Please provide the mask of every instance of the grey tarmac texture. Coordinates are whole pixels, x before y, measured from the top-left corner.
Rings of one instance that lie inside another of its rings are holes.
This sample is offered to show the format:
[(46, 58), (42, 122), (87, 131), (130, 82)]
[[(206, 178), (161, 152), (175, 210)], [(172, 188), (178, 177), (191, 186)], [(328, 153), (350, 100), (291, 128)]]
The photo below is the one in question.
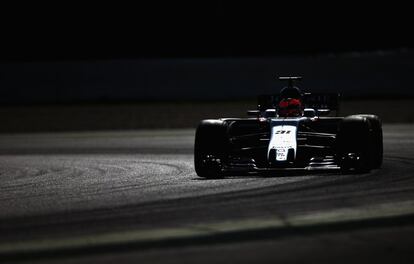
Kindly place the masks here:
[[(138, 230), (150, 231), (165, 228), (178, 228), (203, 224), (273, 218), (286, 219), (299, 215), (343, 209), (367, 210), (379, 205), (414, 201), (413, 159), (414, 155), (414, 125), (384, 125), (385, 156), (383, 168), (367, 174), (352, 175), (327, 174), (256, 176), (237, 176), (214, 180), (199, 179), (194, 173), (192, 158), (193, 130), (151, 131), (137, 131), (0, 135), (0, 244), (40, 239), (52, 239)], [(110, 262), (115, 260), (177, 263), (183, 260), (190, 262), (198, 261), (231, 262), (232, 256), (237, 255), (233, 260), (248, 260), (257, 253), (261, 262), (280, 260), (287, 262), (296, 260), (288, 252), (300, 251), (297, 261), (305, 260), (308, 251), (320, 252), (310, 256), (317, 260), (323, 259), (327, 260), (350, 252), (351, 248), (341, 242), (361, 244), (354, 253), (366, 257), (381, 248), (393, 247), (406, 253), (414, 248), (404, 244), (414, 240), (407, 234), (414, 234), (412, 226), (404, 223), (402, 232), (397, 226), (381, 227), (377, 233), (366, 227), (348, 233), (340, 229), (330, 232), (316, 232), (309, 235), (295, 233), (272, 239), (252, 239), (205, 245), (143, 250), (132, 247), (126, 251), (101, 254), (83, 254), (71, 260), (67, 255), (59, 256), (75, 262), (82, 261)], [(283, 254), (271, 254), (275, 248), (283, 248)], [(333, 250), (322, 257), (323, 248)], [(409, 259), (410, 255), (404, 253), (402, 261)], [(392, 237), (391, 241), (383, 239), (385, 235)], [(378, 254), (377, 258), (381, 260), (388, 259)], [(361, 242), (379, 239), (375, 243)]]

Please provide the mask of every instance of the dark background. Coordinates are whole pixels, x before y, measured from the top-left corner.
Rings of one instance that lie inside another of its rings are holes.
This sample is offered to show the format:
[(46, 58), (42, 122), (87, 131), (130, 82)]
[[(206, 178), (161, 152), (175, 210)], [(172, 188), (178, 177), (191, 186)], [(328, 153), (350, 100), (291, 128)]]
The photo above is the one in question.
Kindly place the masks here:
[[(345, 100), (358, 100), (359, 111), (381, 114), (388, 121), (411, 121), (410, 102), (414, 95), (411, 76), (414, 71), (414, 46), (411, 37), (412, 20), (408, 4), (395, 2), (387, 3), (336, 2), (327, 4), (273, 1), (271, 5), (267, 2), (218, 1), (190, 2), (141, 1), (133, 4), (93, 3), (33, 3), (3, 4), (0, 19), (0, 111), (1, 131), (28, 131), (92, 129), (113, 129), (158, 127), (161, 122), (164, 127), (195, 127), (199, 119), (231, 115), (243, 116), (246, 108), (255, 108), (254, 98), (261, 93), (276, 93), (284, 86), (275, 79), (282, 75), (301, 75), (305, 77), (299, 86), (307, 91), (326, 92), (340, 92)], [(345, 114), (353, 113), (357, 106), (351, 104)]]
[(7, 61), (70, 60), (163, 58), (180, 57), (225, 57), (306, 55), (330, 52), (361, 51), (383, 49), (407, 48), (412, 47), (411, 34), (412, 21), (408, 5), (396, 2), (384, 4), (379, 3), (371, 4), (355, 3), (351, 1), (328, 4), (289, 2), (273, 1), (273, 4), (259, 1), (245, 3), (241, 1), (208, 1), (196, 3), (185, 2), (173, 3), (165, 1), (138, 2), (130, 5), (98, 4), (29, 4), (2, 7), (2, 39), (1, 60)]

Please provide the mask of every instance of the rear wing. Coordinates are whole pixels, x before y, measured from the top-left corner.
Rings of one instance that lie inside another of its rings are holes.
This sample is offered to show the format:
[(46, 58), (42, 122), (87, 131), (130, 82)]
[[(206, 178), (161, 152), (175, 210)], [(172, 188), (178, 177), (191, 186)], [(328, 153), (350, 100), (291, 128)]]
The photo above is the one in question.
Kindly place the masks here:
[[(316, 110), (322, 110), (319, 112), (328, 111), (334, 111), (336, 116), (339, 114), (340, 98), (340, 94), (336, 93), (304, 93), (302, 98), (305, 108), (312, 108)], [(257, 109), (260, 111), (264, 111), (267, 109), (277, 109), (280, 101), (279, 95), (260, 95), (258, 98), (258, 104)]]

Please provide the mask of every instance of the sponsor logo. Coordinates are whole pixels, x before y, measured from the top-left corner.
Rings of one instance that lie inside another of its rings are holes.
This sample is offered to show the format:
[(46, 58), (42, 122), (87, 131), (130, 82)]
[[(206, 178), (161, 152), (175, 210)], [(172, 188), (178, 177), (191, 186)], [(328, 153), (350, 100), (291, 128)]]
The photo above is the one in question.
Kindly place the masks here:
[(274, 133), (276, 134), (290, 134), (291, 131), (289, 130), (279, 130)]

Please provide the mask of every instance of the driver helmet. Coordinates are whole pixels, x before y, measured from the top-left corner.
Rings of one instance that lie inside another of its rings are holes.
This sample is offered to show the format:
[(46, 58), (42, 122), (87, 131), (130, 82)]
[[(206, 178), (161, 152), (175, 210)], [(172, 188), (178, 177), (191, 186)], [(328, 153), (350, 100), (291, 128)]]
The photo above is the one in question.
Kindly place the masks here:
[(302, 93), (300, 89), (297, 87), (293, 86), (289, 86), (284, 88), (283, 88), (280, 93), (280, 99), (281, 99), (278, 106), (278, 115), (282, 117), (297, 117), (303, 115), (302, 97)]
[(295, 117), (302, 116), (302, 104), (300, 99), (294, 98), (283, 98), (279, 103), (278, 111), (278, 115), (281, 117)]

